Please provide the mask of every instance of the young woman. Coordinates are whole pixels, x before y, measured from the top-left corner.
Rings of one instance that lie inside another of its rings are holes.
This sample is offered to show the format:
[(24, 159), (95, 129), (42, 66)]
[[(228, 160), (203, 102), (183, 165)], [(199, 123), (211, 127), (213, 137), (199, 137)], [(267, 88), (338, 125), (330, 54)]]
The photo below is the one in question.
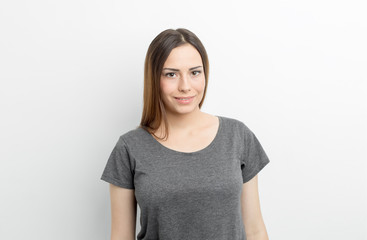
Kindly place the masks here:
[(200, 110), (204, 101), (208, 83), (209, 65), (206, 50), (196, 35), (188, 30), (180, 28), (175, 30), (169, 29), (162, 32), (152, 41), (146, 54), (144, 78), (144, 106), (140, 125), (120, 136), (108, 160), (101, 179), (110, 183), (111, 213), (112, 219), (111, 240), (135, 240), (137, 203), (141, 209), (140, 220), (141, 229), (136, 239), (183, 240), (209, 239), (214, 240), (263, 240), (268, 239), (267, 233), (260, 209), (257, 174), (270, 161), (255, 135), (242, 121), (227, 117), (208, 114)]

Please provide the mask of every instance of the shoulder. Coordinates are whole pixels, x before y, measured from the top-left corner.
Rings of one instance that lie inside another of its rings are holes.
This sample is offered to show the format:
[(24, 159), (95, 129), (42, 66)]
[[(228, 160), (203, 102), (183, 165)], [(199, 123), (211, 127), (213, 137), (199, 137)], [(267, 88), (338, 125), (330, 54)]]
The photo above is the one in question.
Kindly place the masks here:
[(222, 119), (226, 130), (224, 131), (227, 136), (227, 137), (231, 138), (235, 141), (243, 142), (247, 142), (251, 141), (251, 137), (252, 139), (254, 134), (252, 131), (245, 123), (245, 122), (239, 119), (234, 118), (230, 117), (221, 116)]
[(232, 129), (236, 131), (243, 132), (247, 132), (251, 131), (243, 121), (238, 119), (226, 116), (218, 116), (221, 117), (223, 119), (224, 123)]
[(126, 146), (131, 146), (142, 141), (146, 136), (147, 132), (139, 126), (136, 127), (136, 128), (129, 130), (120, 134), (118, 141), (119, 144)]

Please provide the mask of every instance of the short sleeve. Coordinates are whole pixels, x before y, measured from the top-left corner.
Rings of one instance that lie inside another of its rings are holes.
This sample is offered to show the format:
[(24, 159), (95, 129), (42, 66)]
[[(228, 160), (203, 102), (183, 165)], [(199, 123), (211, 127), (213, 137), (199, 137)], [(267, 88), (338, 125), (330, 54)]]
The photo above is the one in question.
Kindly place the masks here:
[(112, 151), (108, 159), (107, 163), (100, 179), (120, 187), (125, 188), (131, 189), (135, 189), (134, 184), (134, 172), (132, 168), (131, 159), (130, 160), (128, 149), (126, 143), (121, 136)]
[(250, 180), (255, 176), (270, 162), (268, 157), (256, 136), (247, 126), (245, 126), (244, 133), (244, 148), (241, 165), (243, 181), (245, 183)]

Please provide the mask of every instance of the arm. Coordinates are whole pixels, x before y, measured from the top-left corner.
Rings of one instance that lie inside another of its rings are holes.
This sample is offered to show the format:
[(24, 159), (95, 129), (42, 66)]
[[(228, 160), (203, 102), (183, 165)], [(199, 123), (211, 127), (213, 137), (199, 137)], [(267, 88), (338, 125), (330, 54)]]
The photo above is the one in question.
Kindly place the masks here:
[(259, 196), (258, 189), (258, 175), (257, 175), (247, 182), (243, 184), (242, 191), (241, 199), (242, 211), (242, 216), (245, 227), (246, 236), (248, 240), (269, 240), (267, 233), (265, 225), (262, 216), (260, 206)]
[(134, 189), (129, 189), (123, 188), (110, 184), (110, 189), (111, 211), (111, 240), (135, 240), (136, 220), (136, 208), (137, 210), (136, 200), (134, 194)]

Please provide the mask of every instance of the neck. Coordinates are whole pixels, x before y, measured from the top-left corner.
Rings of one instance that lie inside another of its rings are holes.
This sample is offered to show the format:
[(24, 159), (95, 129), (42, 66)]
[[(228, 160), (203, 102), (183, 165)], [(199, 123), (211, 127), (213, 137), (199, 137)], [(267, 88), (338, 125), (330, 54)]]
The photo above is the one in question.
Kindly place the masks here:
[(204, 116), (204, 113), (200, 111), (199, 107), (197, 107), (193, 112), (183, 114), (179, 113), (166, 112), (169, 130), (174, 132), (179, 131), (189, 131), (197, 127), (200, 123)]

